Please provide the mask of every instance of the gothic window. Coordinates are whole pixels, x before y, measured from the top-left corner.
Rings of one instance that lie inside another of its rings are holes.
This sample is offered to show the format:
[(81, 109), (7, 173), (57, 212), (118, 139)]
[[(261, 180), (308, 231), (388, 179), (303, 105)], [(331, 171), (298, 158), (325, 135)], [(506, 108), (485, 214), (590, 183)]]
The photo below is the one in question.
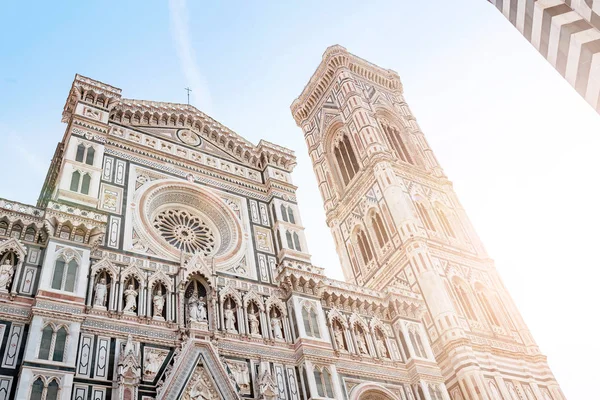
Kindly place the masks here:
[(85, 231), (83, 229), (79, 228), (76, 228), (74, 234), (74, 241), (76, 242), (83, 243), (85, 235)]
[(79, 192), (88, 196), (91, 182), (91, 176), (87, 173), (82, 173), (78, 171), (74, 171), (71, 178), (70, 190), (74, 192)]
[(421, 336), (417, 329), (413, 325), (409, 329), (409, 337), (416, 356), (423, 358), (427, 358), (427, 356), (422, 340)]
[(331, 376), (327, 368), (314, 368), (314, 376), (318, 394), (319, 397), (334, 398)]
[(5, 221), (0, 221), (0, 235), (6, 235), (8, 230), (8, 223)]
[(302, 313), (303, 319), (306, 335), (310, 337), (320, 338), (320, 333), (318, 321), (317, 314), (313, 307), (302, 307)]
[(42, 400), (42, 397), (45, 393), (45, 386), (43, 381), (39, 376), (34, 382), (32, 386), (31, 391), (30, 400)]
[(429, 393), (432, 400), (443, 400), (442, 394), (441, 391), (437, 385), (430, 385), (429, 388)]
[(466, 285), (460, 279), (455, 277), (453, 280), (454, 287), (460, 304), (466, 317), (471, 320), (477, 320), (476, 316), (471, 300), (469, 293), (467, 292)]
[(430, 230), (434, 231), (436, 230), (429, 213), (426, 207), (420, 202), (416, 202), (415, 204), (420, 217), (424, 224), (427, 229)]
[(56, 259), (54, 270), (51, 286), (52, 289), (74, 292), (75, 288), (75, 284), (78, 266), (77, 260), (71, 259), (68, 263), (62, 258)]
[(379, 213), (373, 213), (371, 219), (371, 223), (375, 231), (379, 246), (382, 247), (386, 245), (389, 239), (388, 234), (382, 219)]
[(14, 224), (11, 231), (10, 237), (17, 239), (20, 239), (22, 232), (23, 229), (22, 225), (18, 224)]
[(285, 222), (289, 222), (288, 219), (287, 210), (286, 208), (282, 203), (280, 207), (282, 217)]
[(84, 144), (80, 143), (77, 147), (76, 157), (75, 160), (79, 162), (83, 162), (85, 157), (85, 151), (86, 149)]
[(446, 215), (441, 209), (437, 208), (435, 209), (438, 219), (439, 220), (446, 235), (453, 238), (457, 238), (456, 237), (455, 233)]
[(497, 326), (501, 326), (499, 318), (492, 305), (488, 296), (483, 287), (479, 287), (476, 293), (479, 301), (482, 307), (485, 314), (486, 318), (490, 324)]
[(57, 329), (56, 329), (50, 324), (43, 327), (39, 351), (38, 352), (38, 359), (46, 360), (50, 360), (63, 363), (68, 333), (67, 329), (63, 326)]
[(293, 236), (294, 246), (297, 251), (302, 251), (301, 248), (299, 237), (299, 235), (295, 232), (294, 231)]
[(292, 207), (288, 207), (288, 219), (290, 223), (295, 224), (295, 219)]
[(23, 238), (27, 241), (33, 242), (35, 239), (36, 232), (34, 227), (32, 226), (31, 226), (27, 228), (25, 232), (25, 237)]
[(414, 165), (414, 162), (404, 142), (401, 134), (399, 130), (395, 127), (390, 126), (386, 124), (382, 123), (383, 130), (388, 141), (397, 154), (401, 161), (409, 163)]
[(45, 400), (57, 400), (58, 396), (59, 386), (57, 381), (56, 380), (52, 380), (48, 385)]
[(87, 147), (82, 143), (81, 143), (77, 146), (77, 150), (75, 160), (89, 165), (93, 165), (94, 161), (95, 151), (93, 147), (91, 146)]
[(373, 253), (370, 244), (366, 235), (363, 230), (359, 230), (356, 235), (356, 239), (358, 244), (359, 249), (361, 253), (364, 263), (367, 264), (373, 259)]
[(334, 148), (334, 153), (337, 165), (343, 180), (345, 186), (348, 184), (359, 170), (358, 163), (348, 135), (344, 134), (342, 140), (340, 140)]

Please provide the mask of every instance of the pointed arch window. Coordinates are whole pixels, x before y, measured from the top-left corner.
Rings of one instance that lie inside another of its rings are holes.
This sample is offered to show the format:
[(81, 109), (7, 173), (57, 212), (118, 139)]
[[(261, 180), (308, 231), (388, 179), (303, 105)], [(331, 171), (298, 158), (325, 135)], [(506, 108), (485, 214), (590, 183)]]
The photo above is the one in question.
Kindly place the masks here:
[(68, 335), (67, 329), (63, 326), (57, 329), (55, 329), (52, 325), (48, 324), (43, 329), (38, 355), (38, 359), (46, 360), (50, 360), (58, 362), (63, 362)]
[(76, 260), (72, 259), (68, 262), (62, 258), (56, 259), (55, 266), (51, 286), (52, 289), (74, 292), (77, 273), (78, 268), (78, 264)]
[(295, 219), (292, 207), (288, 206), (288, 219), (290, 223), (295, 224)]
[(318, 394), (319, 397), (334, 398), (331, 376), (327, 368), (314, 368), (314, 376)]
[(285, 205), (281, 204), (280, 209), (282, 217), (285, 222), (289, 222), (288, 220), (287, 209)]
[(42, 400), (46, 388), (43, 381), (39, 376), (34, 382), (31, 388), (30, 400)]
[(95, 150), (94, 147), (90, 146), (86, 146), (82, 143), (80, 143), (77, 147), (76, 155), (75, 160), (78, 162), (85, 162), (85, 164), (89, 165), (93, 165), (94, 161), (95, 154)]
[(23, 227), (23, 226), (17, 223), (18, 224), (14, 224), (11, 230), (10, 238), (11, 237), (16, 239), (20, 239), (22, 233)]
[(477, 289), (477, 296), (480, 303), (484, 311), (486, 318), (490, 324), (497, 326), (501, 326), (500, 320), (491, 303), (488, 296), (485, 292), (483, 288)]
[(32, 242), (35, 240), (36, 232), (34, 227), (33, 226), (29, 226), (25, 231), (25, 235), (24, 239), (27, 241)]
[(348, 135), (344, 134), (342, 138), (334, 148), (334, 153), (337, 165), (345, 185), (347, 185), (353, 178), (359, 170), (358, 163)]
[(88, 196), (91, 182), (91, 177), (89, 173), (82, 173), (76, 170), (72, 173), (70, 185), (69, 190), (75, 192), (79, 192)]
[(424, 205), (424, 204), (420, 202), (416, 202), (415, 204), (420, 217), (424, 224), (427, 230), (436, 231), (435, 226), (432, 221), (429, 213), (427, 209)]
[(8, 230), (8, 223), (5, 221), (0, 221), (0, 235), (6, 235)]
[(369, 263), (373, 258), (373, 253), (370, 244), (366, 235), (363, 230), (359, 230), (356, 236), (357, 243), (362, 256), (363, 260), (365, 264)]
[(388, 234), (382, 219), (379, 213), (374, 213), (371, 218), (371, 223), (375, 231), (379, 246), (382, 247), (386, 245), (389, 240)]
[(459, 281), (455, 279), (453, 282), (457, 297), (465, 315), (468, 319), (473, 320), (477, 320), (475, 312), (470, 299), (470, 296), (466, 289), (464, 284)]
[(427, 358), (427, 356), (422, 340), (421, 336), (417, 329), (415, 327), (411, 327), (409, 331), (409, 337), (416, 356), (419, 357), (423, 358)]
[(74, 171), (72, 174), (70, 186), (70, 190), (76, 192), (80, 191), (79, 190), (79, 187), (81, 175), (82, 174), (78, 171)]
[(81, 188), (80, 192), (85, 195), (89, 194), (90, 185), (91, 181), (91, 178), (89, 174), (84, 174), (82, 180)]
[(320, 331), (318, 321), (318, 317), (314, 307), (302, 307), (302, 314), (305, 331), (307, 336), (311, 337), (320, 338)]
[(438, 219), (439, 220), (446, 235), (453, 238), (457, 238), (456, 237), (455, 233), (446, 215), (441, 209), (437, 208), (436, 207), (436, 212)]
[(297, 251), (302, 251), (301, 248), (299, 236), (295, 231), (293, 234), (293, 236), (294, 246)]
[(400, 131), (395, 127), (382, 123), (382, 126), (386, 137), (391, 146), (396, 153), (401, 161), (411, 164), (415, 164), (405, 144)]

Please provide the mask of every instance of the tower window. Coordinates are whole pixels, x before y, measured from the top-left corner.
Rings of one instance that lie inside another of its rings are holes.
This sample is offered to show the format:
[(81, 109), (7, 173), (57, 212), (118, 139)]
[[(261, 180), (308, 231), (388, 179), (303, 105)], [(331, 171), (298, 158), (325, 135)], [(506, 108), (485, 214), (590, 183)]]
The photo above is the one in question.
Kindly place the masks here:
[(314, 372), (314, 376), (318, 394), (319, 397), (334, 398), (332, 386), (331, 374), (329, 372), (326, 368), (321, 369), (315, 368)]
[(421, 336), (415, 326), (411, 326), (409, 330), (409, 337), (416, 356), (423, 358), (427, 358), (427, 356), (422, 340)]
[(38, 359), (55, 361), (63, 363), (68, 333), (67, 329), (63, 326), (55, 330), (52, 325), (46, 325), (43, 329), (38, 355)]
[(460, 282), (458, 278), (455, 278), (453, 282), (457, 295), (457, 297), (462, 307), (466, 317), (471, 320), (477, 320), (475, 312), (471, 302), (470, 297), (466, 289), (464, 284)]
[(436, 213), (439, 220), (446, 235), (453, 238), (457, 238), (456, 237), (455, 233), (446, 215), (441, 209), (437, 208), (436, 209)]
[(78, 162), (84, 162), (89, 165), (93, 165), (94, 161), (95, 151), (93, 147), (91, 146), (86, 147), (83, 143), (80, 143), (77, 147), (76, 155), (75, 160)]
[(410, 155), (406, 146), (403, 140), (401, 133), (397, 128), (382, 124), (383, 129), (386, 137), (388, 141), (397, 154), (401, 161), (409, 163), (414, 165), (414, 162)]
[(299, 235), (295, 232), (294, 231), (293, 236), (294, 246), (297, 251), (302, 251), (301, 248), (299, 237)]
[(386, 245), (389, 240), (388, 234), (380, 214), (374, 213), (371, 219), (371, 223), (375, 231), (379, 246), (382, 247)]
[(74, 171), (71, 178), (70, 190), (74, 192), (79, 192), (88, 196), (91, 182), (91, 176), (87, 173), (82, 174), (82, 173), (78, 171)]
[(77, 274), (78, 264), (74, 258), (67, 263), (64, 259), (60, 258), (56, 260), (51, 286), (52, 289), (68, 291), (69, 292), (74, 292), (75, 288), (75, 283)]
[(492, 305), (488, 296), (485, 292), (485, 288), (479, 288), (477, 291), (477, 296), (480, 303), (482, 307), (488, 321), (492, 324), (496, 326), (501, 326), (500, 321), (497, 314)]
[(428, 230), (436, 231), (435, 227), (431, 219), (430, 215), (428, 211), (422, 203), (418, 202), (416, 202), (416, 207), (420, 217), (423, 222), (425, 226)]
[(360, 229), (356, 235), (357, 243), (362, 256), (363, 260), (365, 264), (369, 263), (373, 258), (373, 253), (365, 232)]
[(334, 155), (345, 186), (349, 183), (358, 171), (358, 163), (353, 149), (350, 143), (349, 137), (345, 134), (342, 139), (334, 148)]
[(320, 338), (320, 332), (318, 322), (317, 314), (313, 307), (302, 307), (302, 314), (305, 331), (307, 336), (311, 337)]
[(288, 220), (287, 209), (285, 205), (281, 204), (280, 208), (282, 217), (285, 222), (289, 222)]

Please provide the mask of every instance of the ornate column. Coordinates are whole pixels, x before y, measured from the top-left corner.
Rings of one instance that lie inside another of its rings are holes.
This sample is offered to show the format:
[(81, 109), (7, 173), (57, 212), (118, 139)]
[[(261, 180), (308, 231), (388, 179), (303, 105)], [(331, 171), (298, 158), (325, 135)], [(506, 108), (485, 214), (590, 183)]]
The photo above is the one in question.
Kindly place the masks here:
[(424, 396), (424, 399), (422, 400), (432, 400), (430, 395), (428, 386), (424, 381), (420, 380), (419, 383), (419, 385), (421, 389)]
[(260, 310), (259, 312), (260, 316), (260, 320), (263, 328), (262, 329), (262, 334), (263, 338), (268, 339), (273, 339), (272, 330), (271, 331), (270, 319), (268, 315), (264, 310)]
[(349, 353), (356, 352), (356, 348), (354, 340), (352, 336), (352, 334), (351, 330), (347, 327), (343, 327), (343, 333), (346, 340), (347, 346), (348, 344), (348, 349), (347, 349)]
[(118, 312), (122, 312), (123, 308), (123, 289), (124, 283), (122, 280), (119, 284), (119, 288), (118, 307)]
[(93, 299), (94, 295), (94, 288), (95, 274), (91, 273), (90, 274), (89, 279), (88, 292), (89, 294), (86, 303), (87, 306), (91, 306), (92, 304)]
[(333, 329), (332, 324), (328, 324), (328, 328), (330, 335), (331, 342), (332, 346), (335, 351), (339, 351), (340, 350), (338, 347), (337, 342), (335, 338), (334, 330)]
[(115, 310), (116, 294), (116, 287), (117, 289), (116, 282), (116, 278), (111, 277), (110, 291), (109, 294), (108, 309), (109, 311), (113, 311)]
[(147, 285), (146, 294), (147, 292), (146, 307), (146, 312), (145, 314), (146, 316), (151, 318), (152, 316), (152, 295), (151, 290)]
[[(248, 314), (247, 307), (246, 307), (242, 305), (243, 323), (243, 327), (245, 328), (243, 329), (242, 328), (242, 324), (238, 317), (238, 327), (240, 332), (239, 332), (241, 335), (242, 331), (244, 330), (246, 335), (250, 335), (249, 325), (248, 318)], [(238, 308), (238, 310), (238, 316), (239, 316), (240, 313)]]
[(179, 306), (176, 311), (177, 311), (178, 320), (179, 324), (179, 327), (183, 329), (185, 326), (185, 319), (184, 314), (185, 302), (184, 289), (183, 285), (179, 285), (178, 297), (176, 300), (176, 302)]
[(291, 342), (293, 341), (293, 337), (291, 332), (291, 328), (289, 320), (289, 318), (286, 314), (284, 317), (282, 312), (282, 314), (283, 328), (285, 337), (284, 338), (287, 342)]
[(166, 320), (168, 321), (172, 321), (172, 294), (170, 290), (167, 290), (166, 297)]
[(351, 337), (354, 349), (354, 353), (360, 355), (360, 352), (357, 344), (356, 339), (355, 333), (353, 328), (351, 326), (350, 331)]

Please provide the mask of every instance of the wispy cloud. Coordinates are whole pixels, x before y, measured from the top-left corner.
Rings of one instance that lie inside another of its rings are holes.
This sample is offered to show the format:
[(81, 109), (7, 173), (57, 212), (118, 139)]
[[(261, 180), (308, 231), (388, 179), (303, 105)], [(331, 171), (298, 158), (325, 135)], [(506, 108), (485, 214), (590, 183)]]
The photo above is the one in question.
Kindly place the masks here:
[(187, 0), (169, 0), (169, 5), (171, 28), (171, 34), (173, 38), (184, 75), (189, 86), (192, 90), (191, 97), (192, 104), (198, 108), (208, 113), (211, 108), (211, 98), (209, 90), (205, 80), (196, 61), (195, 54), (191, 41), (189, 29), (189, 24), (187, 4)]

